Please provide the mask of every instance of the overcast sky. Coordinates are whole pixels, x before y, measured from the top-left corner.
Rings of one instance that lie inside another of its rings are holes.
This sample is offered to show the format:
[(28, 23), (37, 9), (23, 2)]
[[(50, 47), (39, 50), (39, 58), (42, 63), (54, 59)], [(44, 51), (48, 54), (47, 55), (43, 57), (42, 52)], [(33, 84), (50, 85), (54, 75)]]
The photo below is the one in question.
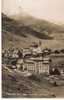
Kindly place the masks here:
[(59, 22), (64, 24), (64, 0), (2, 0), (2, 11), (6, 14), (10, 15), (14, 15), (19, 13), (22, 12), (22, 11), (27, 13), (35, 17), (48, 20), (57, 22), (58, 23)]

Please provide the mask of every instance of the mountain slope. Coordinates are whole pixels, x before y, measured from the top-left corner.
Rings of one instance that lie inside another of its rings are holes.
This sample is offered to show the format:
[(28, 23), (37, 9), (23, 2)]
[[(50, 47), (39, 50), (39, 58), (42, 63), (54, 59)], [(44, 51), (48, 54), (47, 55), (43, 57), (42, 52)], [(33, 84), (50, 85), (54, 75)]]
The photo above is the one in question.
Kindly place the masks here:
[[(47, 35), (43, 33), (37, 31), (29, 27), (22, 24), (20, 27), (19, 24), (15, 21), (11, 19), (4, 15), (2, 17), (2, 23), (3, 29), (9, 32), (11, 32), (17, 35), (18, 35), (22, 36), (27, 37), (27, 34), (32, 35), (38, 38), (45, 39), (50, 39), (52, 38)], [(4, 18), (4, 16), (5, 16), (5, 17)]]
[(23, 15), (19, 14), (17, 15), (11, 16), (12, 19), (14, 19), (20, 23), (20, 26), (23, 22), (24, 25), (29, 26), (34, 29), (40, 32), (41, 32), (45, 31), (49, 33), (49, 34), (53, 32), (62, 32), (60, 33), (64, 32), (64, 26), (62, 25), (57, 25), (53, 23), (49, 22), (45, 20), (35, 18), (29, 15), (21, 16)]
[(52, 46), (55, 47), (57, 46), (58, 47), (64, 46), (63, 44), (64, 36), (64, 28), (60, 26), (58, 26), (54, 24), (50, 23), (46, 21), (39, 20), (32, 17), (22, 17), (20, 21), (20, 19), (10, 18), (7, 16), (3, 14), (2, 15), (2, 40), (3, 48), (8, 48), (13, 46), (14, 48), (14, 46), (17, 47), (22, 47), (20, 48), (25, 47), (27, 47), (33, 43), (31, 42), (38, 42), (40, 39), (42, 42), (42, 44), (45, 48), (45, 46), (50, 47)]

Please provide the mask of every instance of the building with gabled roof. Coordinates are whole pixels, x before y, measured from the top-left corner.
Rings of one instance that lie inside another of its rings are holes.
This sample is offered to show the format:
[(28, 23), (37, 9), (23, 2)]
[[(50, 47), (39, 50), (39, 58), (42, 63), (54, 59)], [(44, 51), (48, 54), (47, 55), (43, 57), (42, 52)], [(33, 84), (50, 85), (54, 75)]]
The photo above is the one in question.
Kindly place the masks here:
[(49, 70), (50, 60), (48, 59), (43, 59), (42, 56), (38, 56), (40, 57), (32, 57), (28, 59), (24, 59), (24, 63), (23, 67), (25, 67), (22, 69), (25, 69), (33, 73), (38, 73), (38, 74), (42, 73), (46, 73), (49, 74)]

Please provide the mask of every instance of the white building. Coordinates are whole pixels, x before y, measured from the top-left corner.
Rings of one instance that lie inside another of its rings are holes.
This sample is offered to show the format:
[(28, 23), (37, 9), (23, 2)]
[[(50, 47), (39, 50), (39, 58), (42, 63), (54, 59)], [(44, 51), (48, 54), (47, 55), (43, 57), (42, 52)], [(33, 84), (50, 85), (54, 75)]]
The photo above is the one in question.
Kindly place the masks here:
[(42, 57), (35, 57), (37, 58), (25, 59), (23, 67), (25, 68), (22, 68), (29, 71), (30, 72), (38, 74), (37, 73), (39, 74), (41, 73), (45, 73), (49, 74), (49, 66), (50, 64), (49, 59), (44, 59), (43, 61)]

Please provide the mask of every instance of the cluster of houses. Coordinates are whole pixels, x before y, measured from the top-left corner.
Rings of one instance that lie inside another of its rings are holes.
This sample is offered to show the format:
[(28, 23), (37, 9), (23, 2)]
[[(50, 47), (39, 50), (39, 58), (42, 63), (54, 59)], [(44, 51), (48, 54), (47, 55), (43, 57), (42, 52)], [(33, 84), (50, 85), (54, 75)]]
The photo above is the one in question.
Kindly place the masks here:
[(32, 45), (28, 48), (18, 49), (19, 48), (14, 49), (2, 50), (2, 63), (4, 64), (6, 63), (9, 68), (16, 69), (22, 71), (27, 71), (33, 73), (38, 74), (42, 73), (51, 74), (52, 71), (56, 71), (56, 73), (57, 75), (57, 72), (64, 73), (64, 62), (63, 64), (64, 60), (64, 53), (63, 49), (61, 54), (58, 50), (55, 50), (55, 52), (51, 51), (51, 49), (45, 48), (47, 49), (42, 49), (41, 44), (37, 45), (39, 44), (36, 43)]

